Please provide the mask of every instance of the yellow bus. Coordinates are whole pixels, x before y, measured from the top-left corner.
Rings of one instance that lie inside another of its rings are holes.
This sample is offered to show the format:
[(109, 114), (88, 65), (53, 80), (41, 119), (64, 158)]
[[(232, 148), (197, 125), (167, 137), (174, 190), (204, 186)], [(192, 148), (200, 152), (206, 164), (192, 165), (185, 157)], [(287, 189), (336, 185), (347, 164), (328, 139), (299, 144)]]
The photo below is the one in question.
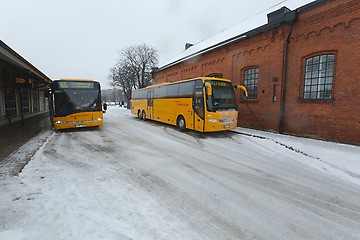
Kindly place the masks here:
[[(151, 86), (137, 90), (132, 93), (131, 108), (132, 114), (140, 119), (144, 120), (149, 119), (177, 126), (182, 130), (188, 129), (203, 132), (210, 132), (231, 130), (237, 127), (237, 122), (238, 114), (234, 88), (230, 80), (221, 78), (204, 77), (197, 78)], [(242, 89), (247, 97), (246, 88), (239, 84), (236, 88)]]
[(72, 79), (68, 78), (66, 79), (54, 80), (51, 85), (49, 95), (49, 103), (51, 124), (54, 130), (85, 127), (94, 127), (103, 125), (103, 116), (101, 96), (101, 90), (100, 83), (96, 81), (88, 79)]

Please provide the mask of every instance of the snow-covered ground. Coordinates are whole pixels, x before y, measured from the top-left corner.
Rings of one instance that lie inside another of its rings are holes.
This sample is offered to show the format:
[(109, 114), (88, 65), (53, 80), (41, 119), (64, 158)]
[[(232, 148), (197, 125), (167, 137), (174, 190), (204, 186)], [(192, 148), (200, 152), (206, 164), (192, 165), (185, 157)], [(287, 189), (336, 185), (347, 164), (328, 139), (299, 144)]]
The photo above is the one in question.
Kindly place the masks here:
[[(230, 132), (205, 134), (190, 131), (180, 132), (174, 127), (149, 121), (144, 122), (132, 117), (129, 110), (113, 106), (109, 108), (105, 116), (105, 125), (97, 129), (82, 129), (42, 135), (25, 144), (21, 149), (0, 164), (0, 239), (191, 239), (287, 239), (360, 239), (360, 147), (288, 136), (240, 128), (236, 130), (239, 134)], [(42, 139), (47, 139), (18, 176), (13, 176), (12, 169), (28, 150), (39, 145)]]

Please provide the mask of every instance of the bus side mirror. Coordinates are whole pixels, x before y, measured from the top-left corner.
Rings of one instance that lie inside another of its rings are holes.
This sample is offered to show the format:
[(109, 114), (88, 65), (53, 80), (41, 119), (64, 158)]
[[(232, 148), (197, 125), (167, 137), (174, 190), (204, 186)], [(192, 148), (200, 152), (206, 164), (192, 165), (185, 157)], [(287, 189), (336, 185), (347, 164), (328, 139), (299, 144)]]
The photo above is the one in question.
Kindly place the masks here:
[(205, 85), (207, 93), (208, 96), (212, 96), (212, 87), (210, 83), (208, 82), (206, 82)]
[(248, 97), (248, 93), (246, 87), (242, 85), (237, 85), (233, 87), (236, 89), (242, 89), (240, 90), (244, 91), (245, 97)]

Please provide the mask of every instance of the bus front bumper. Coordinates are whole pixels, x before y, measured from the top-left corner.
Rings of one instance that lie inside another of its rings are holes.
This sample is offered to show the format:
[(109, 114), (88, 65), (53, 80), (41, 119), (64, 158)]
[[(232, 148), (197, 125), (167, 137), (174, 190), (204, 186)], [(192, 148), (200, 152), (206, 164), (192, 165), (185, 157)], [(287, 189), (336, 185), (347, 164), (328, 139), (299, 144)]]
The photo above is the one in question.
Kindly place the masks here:
[(64, 129), (74, 128), (91, 127), (102, 126), (103, 124), (103, 120), (102, 118), (98, 118), (93, 120), (75, 121), (77, 122), (72, 121), (66, 122), (68, 121), (54, 121), (54, 128), (55, 130)]

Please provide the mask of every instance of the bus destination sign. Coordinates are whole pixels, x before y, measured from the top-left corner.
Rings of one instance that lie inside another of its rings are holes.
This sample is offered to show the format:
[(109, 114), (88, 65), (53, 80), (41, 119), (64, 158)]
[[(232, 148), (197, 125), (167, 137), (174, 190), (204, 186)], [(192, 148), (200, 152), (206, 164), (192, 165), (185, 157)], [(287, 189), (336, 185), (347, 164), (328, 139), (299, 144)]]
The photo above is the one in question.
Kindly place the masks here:
[(228, 86), (228, 82), (220, 81), (210, 81), (212, 86), (219, 87), (224, 87)]
[(95, 86), (93, 82), (73, 82), (68, 81), (64, 82), (57, 82), (60, 84), (58, 85), (60, 89), (94, 89)]

